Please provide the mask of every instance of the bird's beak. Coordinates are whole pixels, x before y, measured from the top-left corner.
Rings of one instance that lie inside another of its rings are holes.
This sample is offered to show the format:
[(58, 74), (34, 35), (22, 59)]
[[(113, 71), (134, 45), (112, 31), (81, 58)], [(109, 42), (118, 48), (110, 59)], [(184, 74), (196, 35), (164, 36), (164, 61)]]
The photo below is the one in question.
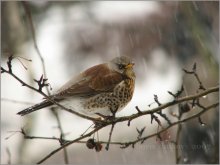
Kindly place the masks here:
[(128, 69), (129, 68), (133, 68), (134, 64), (135, 63), (130, 63), (124, 68)]

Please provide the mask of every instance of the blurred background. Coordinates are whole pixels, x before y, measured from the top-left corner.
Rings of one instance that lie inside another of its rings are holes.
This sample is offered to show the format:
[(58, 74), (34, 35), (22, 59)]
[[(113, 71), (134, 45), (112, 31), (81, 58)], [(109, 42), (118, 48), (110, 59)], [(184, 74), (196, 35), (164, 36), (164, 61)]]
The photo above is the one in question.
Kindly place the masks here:
[[(201, 2), (196, 1), (182, 2), (131, 1), (63, 2), (32, 1), (27, 3), (32, 16), (38, 46), (45, 61), (47, 77), (54, 91), (76, 74), (94, 65), (105, 62), (117, 56), (124, 55), (130, 56), (135, 63), (136, 81), (135, 92), (132, 100), (126, 108), (116, 116), (124, 116), (136, 113), (135, 106), (139, 106), (142, 111), (158, 106), (156, 104), (148, 105), (154, 102), (154, 93), (158, 96), (160, 102), (164, 103), (174, 99), (166, 92), (171, 90), (174, 94), (184, 84), (186, 90), (182, 96), (198, 93), (198, 83), (193, 76), (186, 75), (182, 72), (182, 68), (190, 70), (195, 62), (197, 63), (197, 71), (201, 80), (206, 88), (217, 86), (219, 81), (219, 1)], [(59, 137), (56, 120), (50, 111), (45, 109), (21, 118), (16, 113), (29, 106), (42, 100), (42, 96), (22, 86), (18, 82), (8, 75), (2, 73), (1, 78), (1, 163), (30, 163), (36, 162), (59, 146), (58, 142), (50, 140), (27, 140), (18, 132), (22, 127), (31, 135), (38, 136)], [(40, 60), (34, 47), (27, 15), (21, 2), (14, 2), (1, 2), (1, 66), (6, 67), (7, 58), (12, 53), (16, 56), (25, 57), (33, 62), (22, 61), (28, 70), (24, 69), (18, 60), (13, 60), (13, 72), (29, 84), (36, 86), (33, 79), (39, 79), (43, 72)], [(103, 150), (98, 153), (87, 148), (85, 144), (75, 144), (67, 147), (70, 163), (114, 164), (143, 163), (148, 164), (175, 163), (175, 151), (173, 143), (157, 142), (155, 136), (134, 148), (122, 149), (118, 146), (110, 145), (110, 151)], [(219, 163), (219, 113), (218, 108), (201, 115), (203, 120), (208, 125), (204, 127), (199, 124), (197, 119), (184, 123), (180, 138), (180, 144), (184, 146), (181, 150), (181, 163)], [(157, 124), (150, 124), (150, 116), (145, 116), (132, 121), (129, 128), (126, 122), (118, 124), (114, 130), (112, 140), (125, 142), (135, 140), (138, 134), (136, 128), (140, 129), (146, 126), (143, 136), (153, 133), (157, 131)], [(90, 126), (91, 122), (60, 110), (59, 114), (66, 138), (70, 140), (79, 136)], [(199, 100), (205, 105), (210, 105), (218, 100), (218, 94), (212, 94)], [(59, 152), (45, 162), (47, 163), (63, 163), (63, 153)], [(108, 127), (99, 132), (99, 139), (103, 141), (107, 140), (110, 128)], [(170, 140), (175, 140), (176, 132), (176, 127), (170, 129)], [(177, 106), (165, 110), (170, 119), (174, 120), (168, 112), (177, 112)], [(199, 110), (194, 109), (185, 115), (192, 115)], [(26, 102), (18, 103), (13, 100)], [(162, 119), (164, 125), (168, 124)], [(195, 146), (192, 150), (191, 146)]]

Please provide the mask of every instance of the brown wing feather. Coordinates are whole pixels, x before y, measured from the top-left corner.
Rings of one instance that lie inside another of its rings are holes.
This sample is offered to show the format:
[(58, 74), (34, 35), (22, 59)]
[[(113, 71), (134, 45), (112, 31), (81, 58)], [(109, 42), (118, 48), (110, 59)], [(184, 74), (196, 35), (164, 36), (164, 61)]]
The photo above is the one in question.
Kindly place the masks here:
[(75, 78), (66, 83), (59, 91), (55, 96), (61, 97), (80, 96), (89, 96), (104, 92), (113, 90), (113, 88), (123, 80), (123, 76), (117, 72), (113, 71), (108, 68), (107, 64), (101, 64), (90, 68), (85, 71)]
[(109, 73), (104, 76), (101, 74), (97, 75), (91, 82), (90, 84), (89, 84), (91, 88), (96, 90), (97, 91), (107, 91), (111, 90), (124, 79), (123, 78), (118, 72), (114, 72), (114, 71), (110, 73)]

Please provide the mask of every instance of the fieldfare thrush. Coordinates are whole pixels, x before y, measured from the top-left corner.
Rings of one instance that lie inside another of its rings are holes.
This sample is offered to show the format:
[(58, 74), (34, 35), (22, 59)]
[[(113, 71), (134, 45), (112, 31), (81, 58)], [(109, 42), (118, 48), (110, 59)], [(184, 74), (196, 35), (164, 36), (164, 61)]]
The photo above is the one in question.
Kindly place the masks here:
[[(90, 116), (98, 116), (95, 114), (99, 114), (105, 116), (110, 116), (121, 110), (129, 103), (132, 98), (134, 90), (135, 84), (135, 74), (133, 68), (134, 63), (132, 63), (129, 57), (125, 56), (120, 56), (122, 57), (117, 57), (110, 61), (109, 62), (97, 65), (90, 68), (81, 73), (77, 76), (73, 78), (65, 84), (54, 94), (50, 97), (59, 103), (66, 107), (83, 114)], [(33, 112), (39, 110), (43, 108), (52, 106), (55, 107), (59, 107), (48, 100), (45, 100), (32, 106), (17, 113), (22, 116)]]

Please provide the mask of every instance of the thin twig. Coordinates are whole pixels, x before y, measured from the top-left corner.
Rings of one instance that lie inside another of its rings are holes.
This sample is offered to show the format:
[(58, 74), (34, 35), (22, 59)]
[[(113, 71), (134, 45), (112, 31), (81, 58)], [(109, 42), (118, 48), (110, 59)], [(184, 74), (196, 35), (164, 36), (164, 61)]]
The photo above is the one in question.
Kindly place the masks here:
[[(182, 126), (180, 122), (177, 126), (177, 130), (175, 144), (174, 142), (175, 148), (175, 152), (176, 164), (178, 164), (181, 158), (179, 152), (179, 148), (180, 134), (182, 130)], [(178, 108), (179, 112), (179, 114), (177, 118), (178, 118), (178, 121), (180, 121), (184, 112), (185, 112), (185, 109), (188, 109), (188, 105), (187, 103), (185, 104), (179, 104)]]
[[(146, 110), (142, 111), (144, 110), (140, 111), (142, 112), (141, 114), (139, 113), (134, 114), (129, 116), (119, 117), (114, 119), (114, 122), (117, 122), (130, 121), (137, 118), (141, 116), (148, 115), (154, 113), (155, 113), (164, 109), (171, 106), (176, 105), (183, 102), (195, 99), (195, 98), (199, 98), (203, 96), (214, 92), (218, 92), (219, 91), (219, 87), (217, 86), (218, 87), (214, 87), (207, 89), (204, 91), (200, 93), (194, 94), (196, 95), (191, 95), (177, 99), (175, 102), (172, 101), (164, 104), (159, 107), (154, 108), (150, 110)], [(107, 122), (109, 124), (111, 123), (109, 120), (109, 123)]]
[(187, 118), (183, 119), (179, 121), (173, 122), (172, 125), (169, 125), (160, 131), (152, 134), (145, 137), (143, 137), (134, 141), (132, 141), (124, 143), (124, 144), (129, 145), (135, 144), (139, 142), (141, 142), (153, 137), (158, 135), (159, 134), (160, 134), (165, 131), (174, 126), (185, 122), (193, 119), (199, 117), (197, 116), (201, 116), (204, 113), (208, 111), (208, 110), (216, 107), (220, 105), (219, 104), (218, 102), (216, 103), (206, 107), (207, 108), (203, 110), (198, 113)]
[(195, 62), (192, 69), (192, 71), (189, 71), (185, 69), (182, 70), (187, 74), (191, 74), (194, 75), (196, 79), (199, 84), (199, 89), (206, 90), (206, 89), (202, 83), (202, 82), (199, 77), (196, 71), (196, 67), (197, 69), (196, 64)]
[(182, 93), (184, 90), (185, 90), (183, 85), (182, 85), (180, 90), (178, 90), (175, 94), (170, 91), (168, 91), (169, 94), (174, 97), (174, 99), (178, 98)]
[[(28, 21), (30, 25), (30, 29), (34, 45), (35, 48), (39, 58), (40, 58), (43, 70), (44, 75), (47, 79), (47, 76), (45, 64), (44, 59), (41, 53), (37, 44), (36, 36), (35, 34), (35, 30), (32, 18), (31, 11), (29, 9), (28, 2), (23, 1), (21, 2), (24, 8), (25, 12), (28, 17)], [(47, 86), (46, 88), (48, 96), (50, 93), (49, 89), (48, 88)]]
[(74, 143), (77, 143), (75, 142), (82, 140), (80, 139), (85, 139), (85, 138), (90, 136), (96, 132), (106, 126), (99, 126), (101, 127), (97, 127), (93, 130), (83, 136), (81, 136), (77, 138), (72, 141), (66, 143), (50, 153), (51, 154), (46, 155), (44, 158), (37, 162), (37, 164), (41, 164), (42, 163), (56, 153), (66, 147)]
[(114, 122), (111, 127), (110, 133), (109, 134), (109, 138), (107, 144), (105, 148), (107, 151), (109, 149), (109, 145), (111, 141), (112, 134), (115, 124)]
[(138, 113), (142, 113), (138, 106), (135, 106), (135, 110), (136, 109)]
[(146, 127), (143, 127), (140, 131), (137, 127), (136, 129), (138, 133), (137, 139), (140, 139), (141, 138), (144, 131)]
[(162, 113), (162, 111), (158, 111), (157, 114), (158, 114), (167, 121), (167, 122), (170, 126), (172, 123), (170, 119), (168, 118), (166, 114)]
[(12, 102), (10, 103), (20, 104), (31, 105), (35, 104), (35, 103), (24, 101), (20, 101), (12, 99), (5, 98), (1, 98), (1, 101)]
[(8, 156), (8, 159), (7, 164), (11, 164), (11, 153), (8, 147), (6, 147), (6, 152)]
[[(64, 134), (60, 119), (57, 112), (54, 108), (52, 108), (52, 112), (54, 115), (56, 119), (60, 133), (60, 143), (62, 146), (63, 142), (63, 138)], [(67, 150), (68, 149), (64, 148), (64, 160), (65, 164), (69, 164), (68, 155)]]
[(154, 95), (154, 100), (158, 105), (159, 107), (161, 104), (158, 99), (158, 96), (156, 95)]
[(176, 139), (175, 144), (175, 152), (176, 164), (178, 164), (180, 160), (181, 156), (180, 158), (179, 149), (180, 134), (182, 129), (182, 125), (180, 124), (178, 124), (177, 129)]

